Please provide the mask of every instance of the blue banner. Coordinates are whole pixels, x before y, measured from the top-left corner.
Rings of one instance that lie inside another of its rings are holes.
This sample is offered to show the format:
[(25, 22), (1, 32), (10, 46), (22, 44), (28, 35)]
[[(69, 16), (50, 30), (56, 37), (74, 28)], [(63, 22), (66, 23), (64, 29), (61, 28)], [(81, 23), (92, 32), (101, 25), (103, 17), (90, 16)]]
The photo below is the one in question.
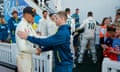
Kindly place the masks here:
[(12, 15), (11, 16), (12, 11), (16, 10), (17, 12), (18, 10), (18, 17), (22, 18), (21, 17), (23, 16), (22, 11), (23, 13), (23, 10), (27, 5), (24, 0), (4, 0), (4, 15), (6, 20), (8, 21), (8, 20)]
[[(23, 15), (23, 9), (27, 6), (29, 5), (23, 0), (4, 0), (4, 15), (7, 22), (12, 15), (11, 13), (15, 10), (18, 11), (18, 16), (20, 19)], [(36, 20), (34, 20), (36, 24), (37, 23), (38, 25), (40, 18), (41, 20), (41, 17), (37, 15), (36, 15), (34, 19)]]

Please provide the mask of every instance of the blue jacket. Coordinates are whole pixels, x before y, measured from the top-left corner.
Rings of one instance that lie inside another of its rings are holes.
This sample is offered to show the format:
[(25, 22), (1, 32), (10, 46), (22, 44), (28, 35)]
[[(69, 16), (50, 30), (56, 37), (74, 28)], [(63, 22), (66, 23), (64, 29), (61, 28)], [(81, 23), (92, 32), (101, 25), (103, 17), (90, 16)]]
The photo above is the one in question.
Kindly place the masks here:
[(55, 64), (58, 65), (64, 65), (68, 64), (66, 65), (73, 64), (73, 59), (70, 46), (70, 27), (67, 25), (63, 25), (61, 26), (60, 26), (56, 34), (47, 38), (42, 39), (44, 38), (37, 38), (29, 36), (28, 36), (27, 40), (30, 40), (28, 41), (41, 45), (39, 46), (43, 45), (41, 46), (46, 46), (46, 48), (42, 48), (42, 51), (54, 50), (53, 51), (55, 59)]
[(8, 28), (7, 24), (0, 24), (0, 40), (6, 40), (8, 36)]
[(109, 37), (105, 40), (105, 44), (110, 47), (111, 47), (113, 43), (113, 39)]
[(10, 30), (10, 32), (14, 31), (15, 32), (17, 24), (21, 21), (20, 20), (18, 17), (18, 19), (14, 19), (12, 16), (8, 21), (8, 26)]
[(0, 24), (0, 32), (8, 31), (8, 27), (7, 24)]
[(80, 19), (79, 15), (75, 13), (76, 14), (71, 15), (73, 16), (71, 17), (75, 19), (75, 24), (78, 25), (81, 23), (79, 21)]

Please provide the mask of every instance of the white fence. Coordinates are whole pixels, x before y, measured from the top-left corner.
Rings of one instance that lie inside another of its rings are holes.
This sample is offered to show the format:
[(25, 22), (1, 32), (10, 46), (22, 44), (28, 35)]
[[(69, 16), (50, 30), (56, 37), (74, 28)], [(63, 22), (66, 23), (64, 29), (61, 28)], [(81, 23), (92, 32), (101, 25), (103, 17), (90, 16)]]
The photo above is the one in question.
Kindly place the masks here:
[(14, 65), (16, 65), (16, 61), (15, 58), (16, 60), (17, 51), (15, 47), (17, 46), (15, 44), (11, 45), (12, 44), (3, 43), (1, 44), (0, 42), (0, 61)]
[[(116, 61), (113, 61), (108, 58), (104, 58), (102, 66), (102, 72), (116, 72), (120, 72), (120, 66), (120, 62)], [(119, 71), (118, 71), (118, 70), (119, 70)]]
[[(40, 56), (36, 55), (33, 55), (33, 68), (34, 72), (52, 72), (52, 57), (53, 59), (52, 55), (52, 51), (47, 52), (41, 53), (41, 55)], [(0, 61), (3, 62), (14, 65), (16, 65), (16, 57), (18, 53), (16, 44), (10, 44), (4, 43), (0, 43)]]
[(40, 55), (41, 56), (33, 55), (33, 68), (34, 72), (52, 72), (52, 57), (53, 59), (52, 55), (52, 51), (48, 51), (50, 52), (45, 52)]

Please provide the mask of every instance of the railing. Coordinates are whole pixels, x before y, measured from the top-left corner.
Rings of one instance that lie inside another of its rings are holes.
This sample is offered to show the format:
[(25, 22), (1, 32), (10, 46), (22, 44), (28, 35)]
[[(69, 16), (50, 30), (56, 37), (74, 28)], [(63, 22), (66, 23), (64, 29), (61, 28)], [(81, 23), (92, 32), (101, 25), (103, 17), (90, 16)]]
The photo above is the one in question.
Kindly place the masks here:
[[(50, 13), (55, 13), (55, 8), (54, 10), (52, 6), (52, 8), (47, 5), (44, 4), (44, 0), (42, 0), (42, 2), (39, 0), (38, 1), (38, 6), (39, 6), (41, 10), (46, 10)], [(54, 5), (53, 2), (52, 4)], [(41, 7), (41, 5), (42, 5), (42, 6)]]
[[(33, 59), (32, 58), (33, 61), (33, 71), (36, 72), (52, 72), (52, 57), (53, 59), (52, 55), (52, 51), (47, 52), (41, 53), (41, 55), (40, 56), (36, 55), (32, 55), (34, 56), (32, 57)], [(0, 43), (0, 61), (3, 62), (14, 65), (16, 65), (16, 57), (18, 53), (17, 47), (16, 44), (10, 44), (4, 43)]]
[(118, 69), (120, 72), (120, 62), (116, 61), (113, 61), (108, 58), (104, 58), (102, 66), (102, 72), (118, 72)]
[(37, 14), (40, 16), (42, 16), (42, 11), (45, 10), (46, 10), (51, 13), (55, 13), (55, 11), (54, 10), (50, 8), (45, 5), (44, 4), (41, 8), (40, 4), (41, 4), (40, 0), (38, 0), (38, 4), (39, 2), (38, 6), (33, 0), (24, 0), (28, 5), (36, 9)]
[(50, 55), (47, 53), (43, 53), (43, 54), (39, 56), (33, 55), (33, 68), (34, 72), (52, 72), (52, 55)]
[(16, 65), (16, 60), (15, 60), (17, 53), (15, 46), (14, 48), (15, 45), (13, 43), (13, 45), (5, 43), (1, 43), (3, 44), (0, 44), (0, 61), (14, 65)]
[(49, 7), (45, 6), (45, 8), (48, 12), (53, 13), (55, 13), (55, 11)]

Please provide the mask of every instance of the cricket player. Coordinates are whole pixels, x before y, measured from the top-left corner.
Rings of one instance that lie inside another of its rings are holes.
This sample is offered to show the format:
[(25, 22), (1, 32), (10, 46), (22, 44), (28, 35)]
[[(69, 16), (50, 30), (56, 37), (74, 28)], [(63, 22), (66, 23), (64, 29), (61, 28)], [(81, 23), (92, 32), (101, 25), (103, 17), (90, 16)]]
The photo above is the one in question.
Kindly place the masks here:
[(37, 30), (36, 29), (37, 33), (38, 33), (42, 36), (48, 36), (48, 31), (47, 33), (48, 29), (47, 31), (47, 26), (49, 22), (48, 17), (48, 12), (44, 10), (42, 13), (43, 17), (39, 22), (39, 24)]
[(35, 14), (35, 10), (34, 9), (30, 7), (26, 7), (25, 9), (24, 7), (23, 13), (23, 17), (21, 21), (17, 27), (16, 30), (16, 42), (18, 49), (19, 53), (17, 57), (17, 60), (18, 72), (32, 72), (32, 54), (39, 54), (40, 52), (37, 48), (36, 50), (37, 46), (35, 48), (35, 44), (32, 43), (28, 41), (24, 40), (19, 37), (18, 38), (17, 32), (20, 31), (26, 32), (27, 31), (31, 37), (32, 36), (38, 37), (36, 33), (32, 27), (32, 23), (34, 19)]
[(75, 55), (75, 50), (73, 46), (73, 37), (72, 33), (75, 32), (75, 22), (73, 18), (72, 18), (70, 14), (71, 14), (71, 12), (70, 8), (66, 8), (65, 11), (67, 15), (67, 23), (71, 28), (71, 35), (70, 38), (71, 36), (70, 40), (71, 38), (70, 42), (71, 41), (70, 47), (71, 45), (73, 55)]
[(90, 47), (90, 50), (92, 54), (92, 58), (93, 62), (96, 62), (96, 56), (95, 43), (95, 32), (96, 26), (96, 22), (93, 18), (93, 13), (92, 12), (88, 12), (88, 18), (84, 21), (82, 25), (81, 24), (79, 28), (76, 29), (79, 30), (84, 28), (84, 32), (82, 33), (82, 37), (80, 45), (81, 45), (81, 48), (79, 48), (80, 53), (79, 51), (78, 63), (84, 62), (83, 61), (83, 55), (85, 51), (88, 44), (90, 45), (87, 47)]

